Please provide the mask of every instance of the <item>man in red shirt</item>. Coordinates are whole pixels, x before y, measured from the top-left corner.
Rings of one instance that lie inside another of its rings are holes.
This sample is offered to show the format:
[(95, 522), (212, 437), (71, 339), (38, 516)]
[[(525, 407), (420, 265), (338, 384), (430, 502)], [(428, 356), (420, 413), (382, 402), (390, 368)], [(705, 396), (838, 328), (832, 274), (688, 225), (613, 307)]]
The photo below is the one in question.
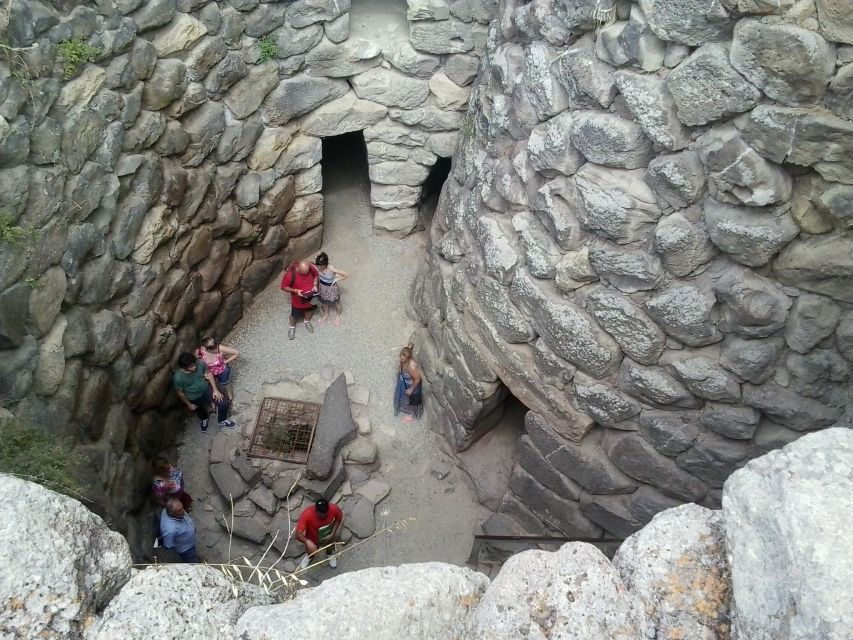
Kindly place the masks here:
[[(298, 520), (295, 531), (295, 538), (306, 546), (306, 555), (300, 563), (300, 569), (305, 569), (310, 565), (311, 559), (318, 551), (322, 547), (329, 545), (335, 540), (343, 522), (343, 514), (340, 508), (335, 504), (331, 504), (326, 500), (322, 498), (316, 501), (314, 505), (305, 509)], [(329, 557), (329, 566), (334, 569), (337, 565), (334, 546), (327, 546), (326, 553)]]
[(310, 322), (314, 309), (313, 298), (318, 293), (318, 279), (319, 273), (316, 267), (308, 262), (302, 261), (292, 264), (285, 272), (280, 285), (281, 290), (291, 294), (291, 312), (289, 320), (288, 339), (294, 340), (297, 320), (302, 320), (307, 331), (313, 334), (313, 327)]

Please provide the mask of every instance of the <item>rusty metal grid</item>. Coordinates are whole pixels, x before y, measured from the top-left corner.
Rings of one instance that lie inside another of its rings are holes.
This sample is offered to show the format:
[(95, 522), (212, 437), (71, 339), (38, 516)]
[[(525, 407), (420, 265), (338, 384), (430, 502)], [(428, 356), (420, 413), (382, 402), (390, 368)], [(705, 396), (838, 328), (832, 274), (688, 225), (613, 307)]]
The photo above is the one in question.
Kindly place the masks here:
[(320, 408), (318, 403), (298, 401), (284, 398), (265, 397), (261, 404), (247, 455), (251, 457), (272, 459), (305, 465), (312, 446)]

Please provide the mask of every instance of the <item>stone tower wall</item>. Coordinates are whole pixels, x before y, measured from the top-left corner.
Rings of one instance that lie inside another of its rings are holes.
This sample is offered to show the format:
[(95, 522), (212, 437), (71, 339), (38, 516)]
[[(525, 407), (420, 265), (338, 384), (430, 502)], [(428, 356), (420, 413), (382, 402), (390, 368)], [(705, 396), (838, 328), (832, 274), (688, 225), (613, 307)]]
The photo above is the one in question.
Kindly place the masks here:
[[(404, 234), (415, 228), (422, 184), (436, 158), (451, 156), (494, 7), (488, 0), (458, 0), (454, 3), (414, 2), (396, 8), (404, 29), (394, 38), (372, 38), (370, 23), (350, 38), (350, 0), (305, 0), (260, 3), (256, 0), (98, 0), (93, 2), (14, 0), (0, 16), (0, 403), (24, 422), (74, 440), (87, 462), (84, 480), (95, 509), (123, 528), (127, 514), (143, 504), (149, 478), (147, 460), (171, 444), (178, 417), (170, 384), (176, 354), (194, 347), (202, 331), (223, 338), (258, 292), (292, 259), (310, 255), (321, 246), (323, 227), (321, 138), (364, 129), (377, 229)], [(69, 51), (85, 42), (92, 59), (69, 65)]]
[(628, 535), (662, 509), (687, 500), (718, 507), (723, 480), (749, 459), (813, 430), (850, 423), (853, 326), (853, 13), (847, 0), (788, 1), (599, 0), (543, 0), (500, 4), (450, 174), (431, 228), (431, 249), (414, 291), (415, 310), (425, 327), (414, 338), (429, 388), (427, 411), (459, 451), (465, 449), (496, 422), (508, 392), (529, 407), (509, 490), (485, 530), (490, 533), (554, 530), (573, 536)]

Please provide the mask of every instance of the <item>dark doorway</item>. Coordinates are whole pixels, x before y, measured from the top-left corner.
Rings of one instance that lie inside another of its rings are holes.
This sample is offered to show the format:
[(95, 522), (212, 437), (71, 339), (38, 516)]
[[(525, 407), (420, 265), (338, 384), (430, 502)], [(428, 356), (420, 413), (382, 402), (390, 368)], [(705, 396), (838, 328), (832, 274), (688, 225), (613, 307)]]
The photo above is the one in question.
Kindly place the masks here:
[(421, 219), (421, 223), (426, 227), (428, 227), (437, 205), (441, 190), (451, 170), (451, 158), (438, 157), (435, 163), (431, 168), (429, 173), (422, 187), (420, 211)]
[(323, 194), (328, 195), (356, 185), (364, 186), (369, 197), (369, 183), (367, 153), (366, 145), (362, 131), (356, 131), (322, 139), (322, 158), (321, 162), (323, 186)]

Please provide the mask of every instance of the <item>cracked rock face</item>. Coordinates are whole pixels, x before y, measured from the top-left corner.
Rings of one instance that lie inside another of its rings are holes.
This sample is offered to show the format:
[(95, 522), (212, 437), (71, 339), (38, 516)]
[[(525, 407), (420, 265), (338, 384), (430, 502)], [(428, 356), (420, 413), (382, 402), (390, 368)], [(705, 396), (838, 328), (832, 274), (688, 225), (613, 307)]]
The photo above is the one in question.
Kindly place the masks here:
[[(414, 293), (415, 311), (426, 328), (416, 334), (429, 357), (427, 379), (440, 381), (453, 370), (454, 389), (480, 390), (483, 365), (500, 379), (491, 401), (509, 392), (529, 408), (524, 444), (496, 521), (509, 530), (544, 531), (549, 525), (576, 530), (595, 526), (624, 537), (677, 500), (718, 507), (723, 480), (754, 457), (810, 431), (850, 423), (850, 315), (853, 311), (853, 233), (848, 223), (853, 181), (853, 127), (848, 106), (852, 83), (849, 22), (836, 2), (819, 2), (810, 17), (781, 14), (773, 3), (639, 0), (621, 4), (548, 1), (505, 10), (488, 41), (454, 163), (430, 231), (433, 244)], [(449, 397), (441, 384), (433, 384), (426, 409), (458, 450), (468, 447), (489, 425), (486, 414), (447, 412)], [(576, 35), (571, 46), (555, 30), (552, 16)]]

